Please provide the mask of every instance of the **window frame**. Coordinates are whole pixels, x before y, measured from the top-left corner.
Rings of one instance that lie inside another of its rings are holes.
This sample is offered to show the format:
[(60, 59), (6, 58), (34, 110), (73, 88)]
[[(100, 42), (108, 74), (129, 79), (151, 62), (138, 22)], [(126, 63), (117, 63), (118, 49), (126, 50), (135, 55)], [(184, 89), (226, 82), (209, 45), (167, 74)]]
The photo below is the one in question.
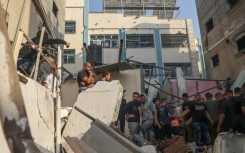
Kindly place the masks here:
[[(65, 20), (65, 34), (76, 34), (76, 20)], [(69, 29), (67, 24), (68, 22), (73, 23), (74, 23), (73, 27), (71, 24)], [(72, 32), (68, 32), (68, 30), (71, 30)], [(74, 31), (75, 32), (73, 32), (73, 31)]]
[[(212, 68), (214, 68), (218, 66), (219, 66), (220, 62), (218, 53), (214, 55), (211, 57), (211, 64)], [(216, 65), (215, 63), (217, 62), (214, 63), (214, 60), (217, 55), (218, 59), (217, 57), (218, 61)]]
[[(63, 52), (63, 56), (62, 54), (63, 59), (62, 57), (63, 64), (75, 64), (76, 62), (75, 57), (76, 53), (75, 49), (64, 49)], [(70, 53), (64, 53), (67, 51), (74, 52), (72, 54)], [(68, 62), (72, 60), (69, 60), (69, 58), (70, 58), (73, 58), (72, 62)]]

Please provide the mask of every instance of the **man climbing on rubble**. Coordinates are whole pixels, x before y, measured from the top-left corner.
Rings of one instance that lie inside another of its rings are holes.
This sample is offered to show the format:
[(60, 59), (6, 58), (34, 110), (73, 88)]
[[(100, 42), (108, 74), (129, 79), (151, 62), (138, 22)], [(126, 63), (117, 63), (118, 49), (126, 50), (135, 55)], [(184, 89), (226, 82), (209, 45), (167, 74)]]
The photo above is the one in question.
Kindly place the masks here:
[[(210, 117), (211, 117), (213, 121), (213, 125), (209, 124), (208, 123), (208, 128), (211, 141), (211, 144), (214, 144), (215, 140), (217, 136), (216, 128), (217, 128), (220, 112), (220, 104), (217, 100), (215, 101), (211, 98), (213, 98), (213, 95), (211, 93), (207, 92), (206, 94), (205, 92), (205, 96), (206, 100), (205, 103), (207, 107), (207, 110), (210, 115)], [(217, 97), (215, 96), (215, 98), (219, 98)]]
[(167, 108), (167, 103), (166, 99), (162, 99), (160, 102), (160, 106), (157, 109), (157, 116), (159, 124), (159, 132), (160, 136), (159, 136), (161, 140), (164, 140), (166, 136), (168, 139), (171, 138), (172, 132), (171, 134), (171, 130), (170, 111), (168, 107)]
[(87, 89), (88, 88), (89, 88), (93, 87), (94, 79), (92, 73), (92, 67), (90, 63), (88, 62), (87, 61), (84, 65), (84, 66), (82, 70), (78, 72), (77, 77), (77, 81), (79, 88), (79, 93)]
[(218, 100), (220, 101), (221, 105), (221, 112), (219, 116), (219, 120), (218, 125), (216, 131), (217, 133), (221, 132), (225, 132), (229, 131), (229, 130), (232, 126), (234, 122), (235, 116), (236, 118), (236, 113), (235, 106), (231, 100), (229, 99), (224, 99), (221, 93), (217, 93), (218, 97), (219, 97)]
[[(192, 111), (193, 115), (192, 119), (193, 117), (192, 125), (195, 133), (196, 145), (199, 146), (207, 145), (208, 143), (208, 129), (206, 123), (207, 118), (210, 122), (212, 126), (213, 124), (213, 122), (208, 112), (207, 113), (207, 108), (205, 104), (201, 101), (201, 95), (200, 93), (196, 93), (195, 96), (195, 103), (192, 105), (181, 114), (181, 117), (183, 117), (191, 111)], [(202, 143), (201, 141), (201, 137), (203, 141)]]
[(141, 130), (143, 134), (144, 138), (145, 139), (149, 141), (153, 142), (155, 141), (154, 136), (154, 134), (152, 124), (159, 125), (159, 123), (157, 117), (157, 111), (154, 104), (151, 102), (149, 102), (148, 103), (146, 94), (141, 94), (140, 97), (141, 106), (142, 116), (142, 121)]
[[(39, 46), (37, 46), (39, 43), (41, 35), (41, 31), (38, 31), (35, 37), (31, 39), (34, 44), (30, 44), (30, 42), (28, 42), (21, 48), (19, 53), (17, 65), (17, 69), (24, 74), (30, 75), (33, 67), (36, 61), (38, 51), (35, 49)], [(62, 45), (66, 45), (66, 46), (68, 49), (70, 44), (63, 40), (59, 39), (48, 39), (48, 33), (46, 32), (44, 32), (43, 41), (42, 45), (43, 45), (44, 49), (43, 47), (42, 53), (47, 55), (48, 53), (48, 49), (46, 48), (45, 50), (45, 47), (48, 47), (48, 45), (53, 45), (57, 44)]]
[(118, 114), (118, 118), (115, 125), (117, 126), (118, 125), (118, 121), (119, 123), (120, 130), (123, 134), (124, 133), (125, 123), (126, 109), (126, 104), (127, 106), (126, 102), (125, 95), (126, 90), (123, 90), (123, 95), (122, 100), (120, 106), (119, 112)]
[[(185, 139), (188, 141), (186, 142), (193, 142), (194, 140), (194, 134), (192, 126), (192, 112), (190, 112), (186, 114), (183, 119), (184, 119), (184, 124), (186, 129), (187, 135)], [(187, 93), (183, 93), (182, 95), (182, 99), (184, 103), (182, 105), (182, 111), (184, 111), (190, 107), (193, 103), (193, 102), (189, 100), (189, 97)]]
[(134, 92), (133, 95), (133, 100), (127, 103), (126, 109), (127, 115), (126, 113), (126, 118), (128, 122), (128, 127), (130, 135), (130, 137), (131, 141), (135, 142), (134, 137), (135, 139), (135, 134), (138, 134), (139, 124), (139, 116), (141, 116), (141, 111), (140, 104), (138, 100), (139, 96), (139, 93), (138, 92)]

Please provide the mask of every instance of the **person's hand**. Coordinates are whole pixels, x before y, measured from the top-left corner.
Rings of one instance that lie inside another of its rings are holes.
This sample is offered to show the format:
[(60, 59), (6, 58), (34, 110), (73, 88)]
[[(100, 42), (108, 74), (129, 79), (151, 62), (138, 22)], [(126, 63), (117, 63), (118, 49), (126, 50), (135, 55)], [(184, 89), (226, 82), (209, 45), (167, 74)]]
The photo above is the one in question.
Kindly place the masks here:
[(156, 119), (154, 123), (156, 127), (157, 125), (158, 127), (159, 123)]
[(89, 74), (92, 75), (92, 70), (89, 70)]
[(211, 122), (211, 126), (213, 126), (213, 121), (211, 119), (210, 124)]
[(37, 47), (33, 44), (31, 44), (30, 47), (31, 49), (35, 49)]
[(217, 127), (216, 132), (219, 133), (220, 131), (220, 127)]
[(70, 43), (66, 43), (66, 48), (69, 48), (70, 47)]

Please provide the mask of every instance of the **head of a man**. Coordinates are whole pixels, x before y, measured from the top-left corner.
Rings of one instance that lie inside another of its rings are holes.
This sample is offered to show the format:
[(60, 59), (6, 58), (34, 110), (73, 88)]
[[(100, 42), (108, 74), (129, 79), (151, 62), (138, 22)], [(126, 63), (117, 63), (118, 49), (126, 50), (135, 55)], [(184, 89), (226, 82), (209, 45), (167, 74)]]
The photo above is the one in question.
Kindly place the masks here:
[(233, 91), (231, 90), (227, 90), (225, 94), (226, 94), (226, 95), (229, 100), (232, 96), (233, 98)]
[(206, 100), (212, 100), (213, 99), (213, 95), (209, 92), (205, 93), (205, 96)]
[(154, 98), (153, 101), (153, 102), (157, 108), (160, 104), (160, 100), (158, 98)]
[(138, 101), (139, 97), (139, 93), (138, 92), (134, 92), (133, 95), (133, 101)]
[(236, 96), (240, 96), (242, 91), (241, 88), (237, 87), (234, 89), (234, 95)]
[(222, 93), (218, 92), (215, 94), (215, 98), (217, 102), (221, 102), (224, 98)]
[(104, 73), (103, 71), (102, 78), (104, 78), (104, 81), (110, 81), (111, 76), (110, 73), (111, 72), (106, 71)]
[(162, 105), (166, 105), (167, 103), (167, 101), (164, 97), (162, 100), (161, 98), (160, 104)]
[(92, 67), (90, 63), (88, 62), (87, 61), (84, 65), (84, 70), (88, 71), (88, 72), (92, 70)]
[(195, 98), (196, 102), (201, 102), (202, 100), (201, 94), (198, 92), (195, 94)]
[(145, 94), (141, 94), (140, 97), (141, 104), (142, 102), (144, 104), (146, 101), (146, 95)]
[(182, 95), (182, 99), (185, 103), (189, 101), (189, 97), (187, 93), (183, 93)]

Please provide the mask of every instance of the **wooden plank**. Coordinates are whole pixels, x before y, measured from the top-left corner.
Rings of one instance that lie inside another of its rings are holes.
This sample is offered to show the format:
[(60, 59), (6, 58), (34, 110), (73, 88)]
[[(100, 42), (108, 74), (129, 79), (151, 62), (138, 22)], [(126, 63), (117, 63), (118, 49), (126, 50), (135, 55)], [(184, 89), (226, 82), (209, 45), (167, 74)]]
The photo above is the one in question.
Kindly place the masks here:
[[(42, 53), (38, 52), (35, 66), (34, 76), (34, 80), (37, 80), (38, 70), (39, 67), (40, 55)], [(40, 49), (42, 49), (42, 45), (45, 29), (45, 27), (42, 27), (41, 36), (40, 35), (39, 46), (38, 47), (39, 51), (43, 51)]]

